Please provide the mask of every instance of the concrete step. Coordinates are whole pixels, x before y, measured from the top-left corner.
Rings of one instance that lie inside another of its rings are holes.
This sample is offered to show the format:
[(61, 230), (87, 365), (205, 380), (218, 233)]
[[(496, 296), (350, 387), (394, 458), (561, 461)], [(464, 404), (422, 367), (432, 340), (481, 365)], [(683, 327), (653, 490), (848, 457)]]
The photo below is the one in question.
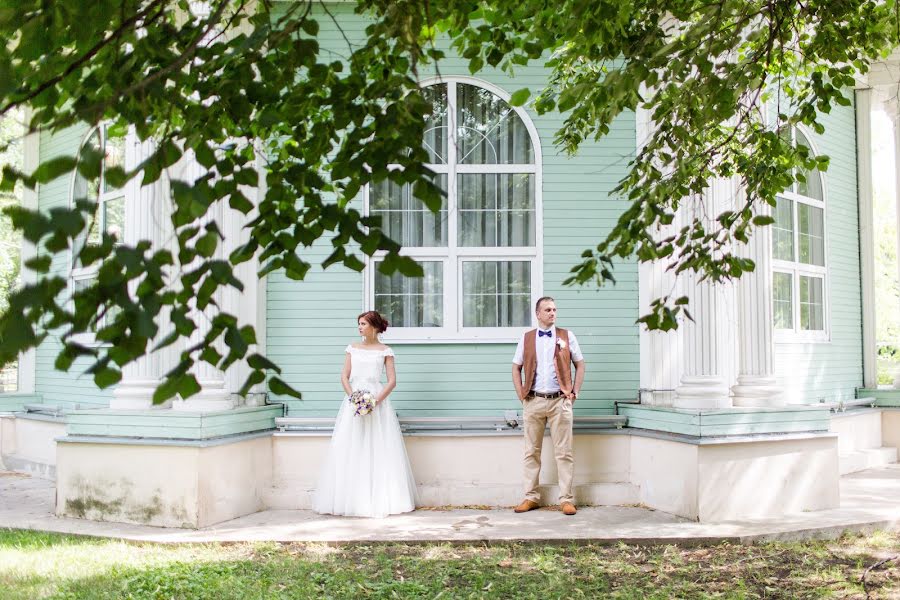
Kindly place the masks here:
[(898, 461), (898, 452), (897, 448), (891, 447), (880, 447), (877, 448), (858, 450), (839, 455), (840, 471), (841, 476), (847, 474), (887, 465)]
[(883, 444), (882, 436), (882, 409), (873, 409), (860, 408), (832, 414), (830, 430), (838, 435), (838, 449), (839, 455), (848, 455), (858, 451), (882, 448)]
[(33, 477), (55, 481), (56, 477), (56, 466), (35, 460), (31, 458), (15, 454), (8, 454), (0, 456), (0, 465), (3, 469), (15, 472), (28, 474)]

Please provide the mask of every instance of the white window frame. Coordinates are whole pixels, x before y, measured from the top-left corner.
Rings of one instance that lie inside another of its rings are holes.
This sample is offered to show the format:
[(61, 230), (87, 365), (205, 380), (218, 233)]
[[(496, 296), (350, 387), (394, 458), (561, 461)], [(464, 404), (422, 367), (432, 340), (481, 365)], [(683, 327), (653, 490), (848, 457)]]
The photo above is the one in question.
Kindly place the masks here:
[[(793, 252), (797, 260), (789, 261), (776, 259), (774, 255), (774, 234), (772, 238), (772, 272), (790, 274), (792, 286), (791, 307), (793, 329), (774, 328), (776, 343), (830, 343), (830, 299), (828, 269), (827, 211), (828, 197), (826, 179), (821, 171), (816, 170), (822, 190), (822, 201), (790, 191), (779, 193), (779, 198), (792, 201), (793, 243)], [(799, 204), (821, 209), (823, 217), (823, 246), (824, 266), (813, 265), (799, 262), (799, 241), (800, 237), (799, 222)], [(822, 279), (823, 306), (823, 330), (802, 330), (800, 322), (800, 276), (814, 277)], [(812, 153), (819, 155), (809, 132), (802, 127), (794, 127), (792, 131), (792, 140), (796, 145), (796, 131), (804, 136)], [(773, 277), (772, 294), (773, 318), (774, 316), (774, 279)]]
[[(75, 291), (76, 282), (95, 279), (100, 271), (97, 263), (87, 267), (80, 266), (77, 261), (77, 255), (86, 243), (90, 229), (90, 223), (88, 228), (83, 232), (69, 252), (69, 261), (68, 294), (71, 299)], [(104, 192), (105, 186), (105, 162), (101, 160), (101, 168), (96, 210), (95, 214), (100, 222), (96, 225), (101, 234), (107, 229), (106, 219), (105, 202), (121, 198), (127, 203), (126, 186), (112, 191)], [(100, 136), (100, 144), (101, 152), (105, 151), (107, 140), (107, 131), (108, 123), (102, 123), (90, 129), (82, 139), (79, 146), (78, 157), (80, 157), (85, 146), (99, 130)], [(94, 332), (86, 332), (72, 336), (72, 340), (80, 344), (88, 346), (98, 346), (104, 344), (97, 341)], [(69, 207), (74, 209), (75, 201), (75, 186), (79, 175), (77, 169), (72, 175), (69, 192)], [(131, 140), (131, 135), (126, 135), (124, 145), (126, 156)], [(102, 327), (102, 322), (96, 325)]]
[[(390, 327), (384, 335), (384, 341), (392, 343), (463, 343), (477, 341), (483, 343), (507, 343), (519, 341), (523, 327), (463, 327), (462, 263), (468, 260), (501, 261), (531, 261), (531, 305), (543, 295), (542, 157), (539, 135), (531, 119), (521, 107), (509, 106), (522, 121), (528, 132), (533, 152), (533, 163), (528, 165), (486, 164), (458, 164), (457, 149), (455, 137), (456, 109), (456, 85), (460, 83), (479, 87), (494, 94), (509, 104), (510, 95), (501, 88), (476, 78), (462, 76), (429, 78), (420, 83), (421, 87), (439, 84), (447, 84), (448, 140), (448, 159), (446, 164), (431, 164), (427, 165), (435, 174), (447, 174), (447, 246), (402, 248), (400, 254), (420, 261), (433, 260), (443, 262), (443, 295), (444, 321), (442, 327)], [(467, 173), (534, 174), (534, 205), (535, 245), (527, 247), (458, 247), (457, 187), (456, 175)], [(375, 264), (386, 254), (381, 250), (365, 260), (363, 304), (366, 310), (374, 309)], [(364, 214), (369, 214), (369, 185), (363, 189)]]

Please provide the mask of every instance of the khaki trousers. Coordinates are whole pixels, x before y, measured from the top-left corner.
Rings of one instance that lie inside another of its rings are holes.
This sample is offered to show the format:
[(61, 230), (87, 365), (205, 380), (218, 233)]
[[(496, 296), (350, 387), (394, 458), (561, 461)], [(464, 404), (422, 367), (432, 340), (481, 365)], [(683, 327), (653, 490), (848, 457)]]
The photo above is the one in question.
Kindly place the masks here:
[(537, 502), (541, 499), (538, 490), (542, 445), (546, 426), (549, 425), (551, 439), (554, 446), (559, 482), (559, 502), (574, 502), (573, 491), (574, 463), (573, 450), (573, 414), (571, 401), (562, 397), (550, 399), (536, 396), (527, 398), (524, 402), (524, 429), (525, 445), (524, 466), (525, 498)]

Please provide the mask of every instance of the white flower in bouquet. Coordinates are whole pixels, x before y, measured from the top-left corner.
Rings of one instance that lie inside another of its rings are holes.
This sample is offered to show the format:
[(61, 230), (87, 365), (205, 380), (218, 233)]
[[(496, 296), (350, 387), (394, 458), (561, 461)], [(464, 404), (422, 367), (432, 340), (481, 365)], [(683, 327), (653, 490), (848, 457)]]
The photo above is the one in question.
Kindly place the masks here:
[(347, 398), (353, 407), (355, 416), (362, 416), (368, 414), (375, 409), (374, 395), (367, 390), (356, 390)]
[(560, 349), (565, 349), (567, 346), (566, 342), (563, 340), (559, 338), (557, 339), (557, 343)]

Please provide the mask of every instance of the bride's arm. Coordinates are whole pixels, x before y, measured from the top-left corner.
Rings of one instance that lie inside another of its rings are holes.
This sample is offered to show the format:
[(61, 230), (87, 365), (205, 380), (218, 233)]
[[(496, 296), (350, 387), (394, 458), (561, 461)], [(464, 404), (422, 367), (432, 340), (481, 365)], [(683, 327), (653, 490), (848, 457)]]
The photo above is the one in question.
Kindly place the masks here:
[(348, 351), (345, 355), (345, 362), (341, 374), (341, 380), (342, 386), (348, 396), (352, 394), (353, 391), (350, 385), (349, 379), (351, 372), (351, 356)]
[(376, 399), (376, 404), (382, 402), (391, 392), (396, 386), (396, 378), (394, 358), (393, 356), (385, 356), (385, 369), (387, 377), (387, 382)]

